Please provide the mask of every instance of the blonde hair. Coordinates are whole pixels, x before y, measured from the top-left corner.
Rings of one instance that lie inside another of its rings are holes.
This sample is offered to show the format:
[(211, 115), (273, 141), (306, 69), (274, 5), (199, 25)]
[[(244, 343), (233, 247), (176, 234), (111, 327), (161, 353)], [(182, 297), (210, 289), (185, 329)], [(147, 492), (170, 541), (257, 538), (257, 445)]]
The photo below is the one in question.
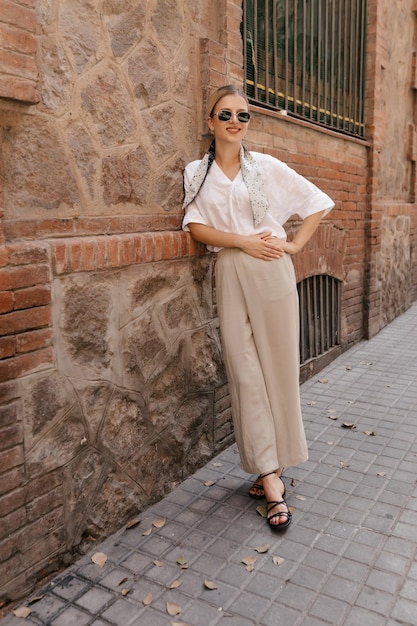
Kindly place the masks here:
[(247, 97), (245, 93), (241, 89), (234, 85), (227, 85), (217, 89), (209, 98), (207, 108), (208, 112), (208, 116), (210, 119), (213, 115), (216, 104), (218, 103), (220, 99), (227, 95), (237, 95), (242, 97), (246, 102), (249, 109), (249, 102)]

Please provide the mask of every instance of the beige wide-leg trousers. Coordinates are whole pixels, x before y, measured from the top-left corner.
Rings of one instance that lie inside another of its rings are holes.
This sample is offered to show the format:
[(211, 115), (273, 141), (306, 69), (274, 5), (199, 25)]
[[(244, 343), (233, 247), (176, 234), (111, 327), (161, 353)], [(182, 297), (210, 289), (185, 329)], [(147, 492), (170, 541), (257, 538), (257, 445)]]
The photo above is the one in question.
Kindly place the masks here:
[(280, 467), (295, 466), (307, 460), (308, 454), (300, 406), (299, 379), (299, 327), (298, 298), (294, 268), (290, 256), (286, 254), (278, 260), (264, 261), (254, 258), (238, 249), (224, 249), (218, 252), (215, 271), (217, 302), (224, 358), (230, 391), (235, 437), (243, 470), (250, 473), (264, 473)]

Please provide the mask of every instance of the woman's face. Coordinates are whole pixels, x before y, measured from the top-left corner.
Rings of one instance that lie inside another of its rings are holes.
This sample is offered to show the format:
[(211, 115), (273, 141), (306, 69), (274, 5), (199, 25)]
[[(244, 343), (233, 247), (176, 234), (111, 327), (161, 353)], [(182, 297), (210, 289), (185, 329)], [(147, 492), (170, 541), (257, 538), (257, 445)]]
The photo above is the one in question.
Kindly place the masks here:
[[(207, 122), (210, 129), (213, 133), (217, 144), (220, 140), (229, 143), (240, 143), (246, 135), (248, 129), (249, 123), (238, 121), (237, 114), (241, 112), (248, 112), (248, 106), (246, 101), (243, 97), (236, 94), (231, 94), (222, 97), (215, 105), (212, 117), (208, 118)], [(232, 115), (229, 121), (221, 121), (218, 116), (219, 111), (229, 111)]]

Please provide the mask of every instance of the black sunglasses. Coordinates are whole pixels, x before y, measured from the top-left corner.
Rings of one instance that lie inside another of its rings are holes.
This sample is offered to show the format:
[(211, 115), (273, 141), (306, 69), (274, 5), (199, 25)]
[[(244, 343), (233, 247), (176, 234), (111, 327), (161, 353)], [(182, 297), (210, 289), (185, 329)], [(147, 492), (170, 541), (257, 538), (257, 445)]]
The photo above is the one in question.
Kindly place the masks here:
[[(218, 118), (218, 120), (223, 122), (230, 121), (233, 115), (231, 111), (227, 110), (221, 110), (213, 114), (213, 117), (215, 114)], [(236, 114), (238, 121), (242, 123), (248, 123), (250, 119), (251, 115), (250, 113), (245, 111), (241, 111)]]

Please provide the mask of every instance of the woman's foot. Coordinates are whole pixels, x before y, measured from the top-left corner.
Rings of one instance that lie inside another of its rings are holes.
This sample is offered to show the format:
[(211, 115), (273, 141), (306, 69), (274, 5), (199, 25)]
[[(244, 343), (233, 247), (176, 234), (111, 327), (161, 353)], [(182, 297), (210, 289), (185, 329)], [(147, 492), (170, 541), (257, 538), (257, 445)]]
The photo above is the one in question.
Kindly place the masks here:
[[(253, 484), (248, 493), (249, 496), (255, 499), (261, 499), (265, 498), (265, 493), (263, 485), (263, 479), (262, 475), (259, 475)], [(285, 468), (278, 468), (275, 472), (280, 478)]]
[(265, 494), (263, 486), (262, 477), (259, 475), (248, 492), (250, 497), (256, 499), (263, 499), (265, 496)]
[(277, 472), (272, 472), (261, 476), (266, 499), (267, 499), (267, 521), (270, 527), (276, 530), (283, 530), (289, 526), (292, 520), (292, 516), (285, 501), (285, 486), (282, 479)]

